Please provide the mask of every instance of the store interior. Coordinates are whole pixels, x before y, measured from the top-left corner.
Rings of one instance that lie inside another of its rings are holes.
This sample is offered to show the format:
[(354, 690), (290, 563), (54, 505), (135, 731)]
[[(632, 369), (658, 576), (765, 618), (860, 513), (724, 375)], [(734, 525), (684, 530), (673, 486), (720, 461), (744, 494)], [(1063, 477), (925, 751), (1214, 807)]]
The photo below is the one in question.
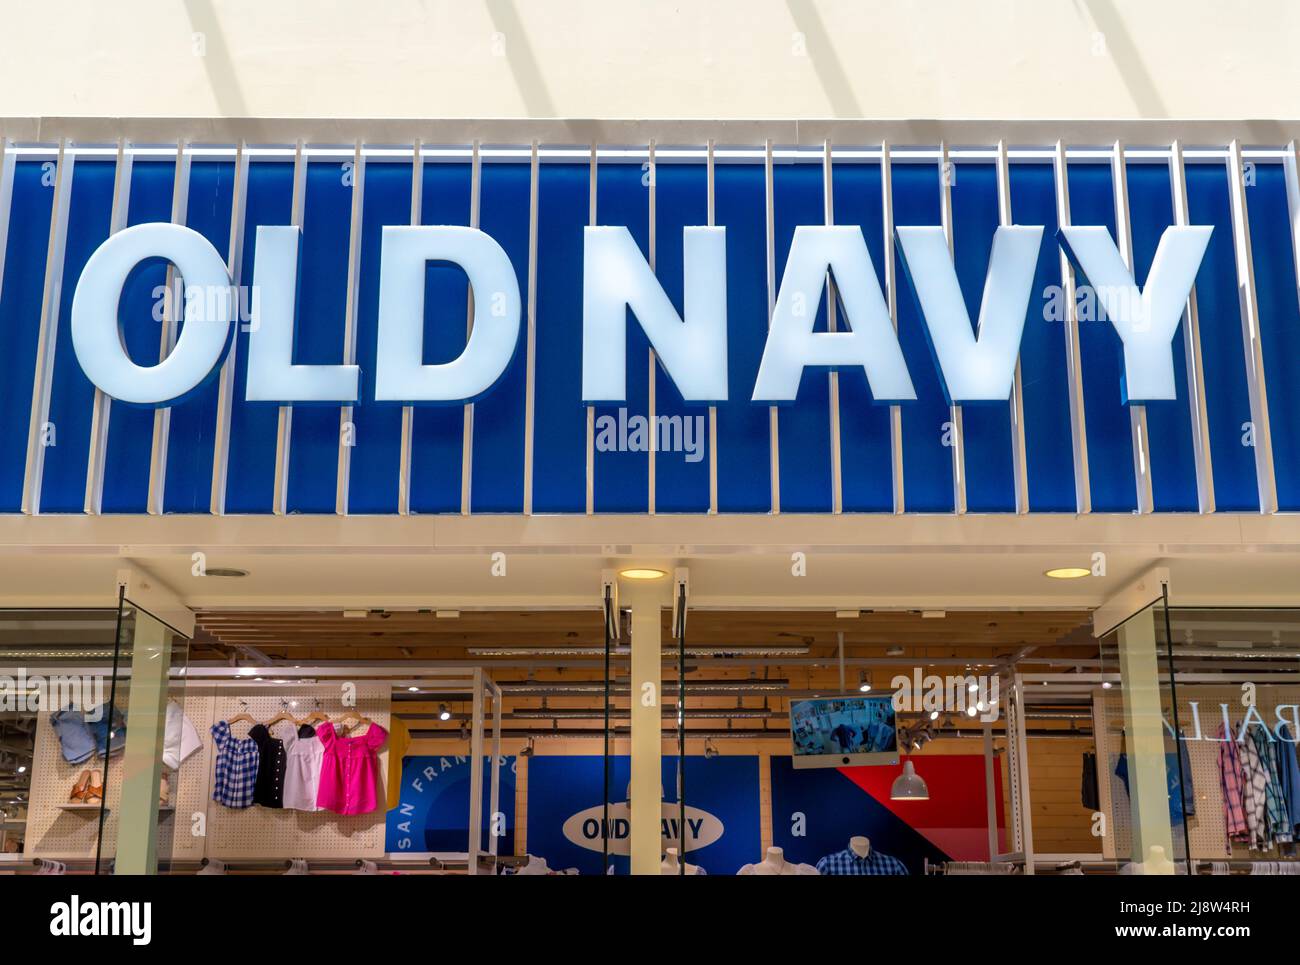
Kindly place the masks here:
[[(11, 699), (0, 711), (0, 874), (111, 874), (136, 829), (119, 823), (146, 780), (161, 787), (155, 806), (157, 871), (170, 874), (628, 874), (632, 632), (628, 612), (595, 607), (554, 609), (200, 608), (190, 639), (126, 599), (121, 608), (7, 610), (0, 614), (0, 672), (33, 695), (55, 679), (80, 682), (85, 707), (112, 704), (108, 726)], [(662, 871), (674, 874), (1122, 874), (1136, 871), (1129, 766), (1143, 750), (1126, 732), (1123, 627), (1097, 637), (1089, 608), (881, 610), (690, 608), (688, 614), (662, 609)], [(1293, 827), (1300, 810), (1295, 745), (1300, 688), (1300, 613), (1278, 608), (1168, 608), (1160, 601), (1133, 615), (1155, 631), (1171, 834), (1164, 854), (1174, 874), (1289, 873), (1296, 866)], [(807, 702), (887, 696), (896, 710), (896, 753), (891, 761), (850, 766), (801, 766), (791, 708)], [(167, 706), (150, 735), (125, 727), (133, 699)], [(161, 685), (132, 670), (148, 646), (171, 667)], [(154, 772), (135, 773), (132, 740), (157, 747)]]

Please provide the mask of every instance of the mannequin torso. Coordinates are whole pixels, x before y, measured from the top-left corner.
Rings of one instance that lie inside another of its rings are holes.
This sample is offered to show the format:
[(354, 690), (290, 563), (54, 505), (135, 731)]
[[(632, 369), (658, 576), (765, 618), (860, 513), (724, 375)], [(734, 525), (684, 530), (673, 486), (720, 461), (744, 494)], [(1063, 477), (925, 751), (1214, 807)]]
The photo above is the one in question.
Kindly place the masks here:
[[(661, 867), (661, 875), (681, 875), (681, 869), (677, 849), (673, 848), (667, 848)], [(686, 862), (685, 875), (699, 875), (704, 873), (702, 867)]]
[(819, 873), (812, 865), (791, 863), (785, 860), (783, 849), (776, 847), (770, 847), (767, 851), (763, 861), (742, 867), (737, 874), (744, 875), (815, 875)]

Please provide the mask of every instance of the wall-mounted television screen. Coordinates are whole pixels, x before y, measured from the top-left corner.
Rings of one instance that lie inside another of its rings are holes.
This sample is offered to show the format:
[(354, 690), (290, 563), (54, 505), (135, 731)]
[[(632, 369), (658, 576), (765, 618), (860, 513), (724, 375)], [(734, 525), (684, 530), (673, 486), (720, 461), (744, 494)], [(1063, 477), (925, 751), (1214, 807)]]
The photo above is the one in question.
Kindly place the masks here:
[(861, 765), (896, 765), (899, 760), (895, 710), (890, 696), (874, 697), (845, 696), (792, 702), (790, 712), (793, 763), (795, 768), (835, 767)]

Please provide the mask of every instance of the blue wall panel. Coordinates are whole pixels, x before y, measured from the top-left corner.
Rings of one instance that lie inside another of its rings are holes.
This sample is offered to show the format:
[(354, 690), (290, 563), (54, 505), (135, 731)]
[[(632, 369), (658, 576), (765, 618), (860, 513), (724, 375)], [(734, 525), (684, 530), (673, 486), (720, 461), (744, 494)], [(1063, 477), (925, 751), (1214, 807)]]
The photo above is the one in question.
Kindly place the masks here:
[[(169, 430), (163, 506), (167, 513), (205, 513), (210, 509), (217, 404), (220, 380), (215, 377), (190, 399), (172, 408)], [(225, 161), (206, 161), (191, 164), (186, 224), (205, 237), (226, 260), (228, 255), (233, 195), (234, 163)], [(180, 330), (185, 329), (182, 317)]]
[(1073, 469), (1073, 452), (1070, 416), (1065, 324), (1063, 318), (1059, 248), (1056, 239), (1055, 181), (1053, 167), (1048, 163), (1012, 163), (1009, 170), (1012, 219), (1015, 224), (1039, 224), (1044, 226), (1043, 244), (1040, 248), (1021, 346), (1021, 364), (1029, 509), (1035, 512), (1074, 512), (1077, 508)]
[[(962, 163), (954, 167), (955, 178), (951, 187), (954, 234), (954, 262), (971, 325), (977, 327), (994, 234), (999, 224), (996, 166), (990, 163)], [(966, 404), (962, 408), (967, 507), (970, 512), (1014, 512), (1016, 508), (1009, 401), (985, 404)]]
[[(102, 507), (105, 513), (144, 513), (147, 508), (155, 410), (113, 401), (110, 406), (103, 484)], [(129, 355), (139, 365), (154, 365), (160, 360), (161, 306), (158, 296), (167, 282), (167, 262), (161, 259), (149, 259), (131, 272), (123, 289), (118, 309), (119, 323)], [(171, 221), (175, 169), (174, 162), (136, 160), (132, 168), (127, 225)]]
[[(1136, 483), (1132, 459), (1132, 437), (1129, 412), (1122, 399), (1120, 378), (1122, 374), (1122, 342), (1094, 299), (1091, 318), (1080, 318), (1079, 336), (1092, 508), (1094, 512), (1129, 512), (1137, 510)], [(1110, 167), (1104, 164), (1076, 162), (1068, 166), (1068, 175), (1072, 225), (1103, 225), (1115, 236), (1114, 194)], [(1079, 273), (1077, 279), (1080, 289), (1089, 281)], [(1088, 304), (1081, 297), (1080, 306)], [(1080, 308), (1086, 317), (1088, 309)]]
[(767, 334), (768, 316), (765, 177), (762, 165), (717, 164), (715, 168), (715, 222), (727, 228), (728, 401), (717, 408), (718, 507), (720, 512), (769, 512), (771, 508), (769, 409), (750, 401)]
[[(464, 428), (464, 406), (456, 404), (415, 406), (412, 413), (411, 511), (418, 513), (460, 513)], [(444, 363), (458, 357), (466, 345), (468, 320), (468, 282), (463, 270), (448, 263), (430, 263), (426, 268), (423, 361), (428, 364)], [(425, 225), (469, 225), (473, 170), (469, 163), (425, 163), (422, 175), (421, 223)]]
[(39, 330), (52, 203), (52, 169), (46, 170), (40, 161), (19, 161), (15, 166), (8, 238), (5, 253), (3, 277), (0, 281), (0, 335), (6, 348), (0, 359), (0, 432), (9, 443), (0, 448), (0, 512), (20, 512), (26, 461), (26, 449)]
[[(845, 512), (891, 512), (893, 508), (892, 451), (888, 405), (875, 403), (865, 373), (860, 367), (839, 371), (839, 401), (842, 507)], [(885, 243), (883, 232), (883, 205), (881, 169), (878, 165), (841, 162), (834, 164), (832, 173), (834, 220), (837, 225), (856, 225), (861, 228), (876, 274), (876, 281), (884, 292)], [(842, 331), (848, 323), (840, 312), (838, 323)]]
[[(343, 359), (352, 197), (351, 179), (344, 177), (344, 165), (336, 161), (314, 161), (307, 165), (305, 210), (301, 245), (293, 359), (296, 364), (341, 364)], [(341, 433), (340, 410), (337, 405), (294, 405), (292, 423), (292, 439), (289, 453), (287, 507), (289, 513), (333, 513), (336, 507), (338, 457)]]
[[(903, 472), (906, 510), (918, 512), (952, 512), (953, 506), (952, 451), (944, 442), (952, 416), (942, 390), (917, 298), (899, 257), (897, 279), (899, 289), (897, 307), (900, 342), (917, 396), (916, 401), (902, 406)], [(891, 167), (895, 225), (940, 225), (940, 183), (938, 166), (926, 163), (910, 164), (898, 163)]]
[(510, 364), (488, 394), (474, 405), (471, 506), (474, 512), (519, 513), (523, 508), (524, 442), (526, 400), (526, 349), (530, 191), (530, 165), (518, 163), (483, 164), (480, 224), (504, 249), (512, 262), (521, 297), (520, 329)]
[[(626, 345), (626, 401), (621, 405), (596, 405), (596, 443), (594, 453), (594, 508), (596, 512), (641, 513), (648, 509), (649, 454), (644, 451), (601, 451), (600, 437), (603, 420), (610, 419), (621, 425), (620, 410), (624, 410), (629, 424), (634, 417), (647, 418), (649, 411), (649, 341), (629, 310)], [(605, 163), (597, 167), (597, 224), (626, 226), (644, 255), (648, 252), (649, 199), (647, 176), (641, 165), (626, 163)]]
[[(1181, 322), (1171, 341), (1177, 388), (1177, 399), (1146, 404), (1148, 433), (1147, 450), (1150, 460), (1154, 508), (1158, 511), (1197, 511), (1198, 504), (1187, 378), (1183, 328)], [(1173, 221), (1172, 190), (1167, 164), (1128, 163), (1127, 172), (1135, 282), (1143, 289), (1162, 234)]]
[(1243, 445), (1244, 425), (1251, 420), (1247, 387), (1227, 174), (1223, 164), (1187, 164), (1186, 173), (1190, 222), (1214, 227), (1196, 282), (1197, 302), (1216, 501), (1218, 510), (1257, 511), (1259, 506), (1253, 448)]
[(55, 356), (52, 378), (49, 420), (53, 426), (55, 442), (46, 452), (42, 486), (41, 511), (55, 513), (79, 513), (83, 511), (91, 425), (95, 390), (83, 373), (74, 353), (70, 331), (71, 308), (77, 281), (90, 255), (107, 237), (110, 224), (115, 170), (115, 162), (79, 159), (74, 166)]
[[(656, 480), (656, 512), (706, 512), (709, 507), (709, 422), (707, 405), (686, 403), (660, 363), (655, 372), (656, 415), (681, 421), (682, 451), (654, 452)], [(682, 228), (689, 226), (699, 226), (708, 224), (707, 196), (707, 166), (700, 164), (657, 164), (656, 172), (656, 275), (680, 316), (684, 310), (683, 300), (684, 270)], [(688, 434), (693, 447), (688, 451), (685, 445)]]
[(402, 408), (398, 405), (374, 403), (378, 320), (379, 274), (383, 226), (410, 223), (413, 165), (405, 163), (370, 163), (365, 171), (362, 225), (362, 243), (359, 266), (356, 346), (361, 375), (361, 404), (353, 408), (354, 446), (350, 458), (348, 513), (395, 513), (398, 507), (398, 485), (401, 451)]
[(1252, 245), (1255, 284), (1260, 313), (1260, 335), (1263, 351), (1275, 477), (1279, 510), (1300, 511), (1300, 401), (1300, 317), (1292, 235), (1283, 169), (1280, 164), (1255, 164), (1255, 184), (1246, 189)]
[[(809, 367), (804, 370), (795, 403), (778, 407), (778, 446), (780, 481), (780, 509), (786, 512), (830, 512), (832, 508), (832, 475), (830, 441), (830, 401), (828, 368)], [(824, 223), (823, 167), (820, 163), (776, 164), (774, 171), (775, 266), (778, 285), (783, 276), (796, 226)], [(828, 332), (826, 292), (824, 287), (816, 305), (815, 332)]]
[[(248, 343), (247, 325), (241, 324), (236, 339), (234, 394), (231, 417), (226, 492), (226, 510), (230, 513), (271, 513), (273, 506), (278, 409), (274, 404), (250, 404), (243, 401), (246, 386)], [(291, 162), (253, 162), (249, 167), (243, 255), (243, 283), (256, 287), (260, 280), (255, 276), (257, 226), (262, 225), (288, 225), (291, 219), (294, 166)], [(336, 429), (331, 431), (331, 438), (337, 438)], [(247, 299), (250, 308), (254, 294)]]
[(583, 513), (586, 508), (586, 411), (581, 398), (582, 308), (582, 270), (583, 230), (588, 222), (590, 167), (584, 163), (541, 164), (539, 175), (536, 331), (536, 378), (534, 404), (534, 453), (533, 510), (538, 513)]

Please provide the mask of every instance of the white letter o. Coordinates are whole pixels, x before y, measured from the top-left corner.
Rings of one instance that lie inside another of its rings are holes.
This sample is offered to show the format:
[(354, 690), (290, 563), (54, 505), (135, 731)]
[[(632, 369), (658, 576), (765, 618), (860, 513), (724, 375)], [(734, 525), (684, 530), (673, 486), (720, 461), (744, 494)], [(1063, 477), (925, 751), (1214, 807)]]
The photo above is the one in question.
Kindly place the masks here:
[[(184, 226), (167, 223), (150, 223), (129, 227), (111, 236), (90, 257), (76, 287), (71, 312), (71, 333), (76, 356), (87, 378), (111, 398), (136, 405), (168, 405), (178, 401), (204, 383), (222, 361), (229, 343), (233, 302), (226, 265), (217, 250), (199, 233)], [(118, 322), (118, 308), (124, 283), (135, 266), (152, 256), (166, 259), (174, 265), (188, 290), (198, 288), (206, 297), (192, 301), (199, 306), (215, 306), (212, 318), (187, 316), (173, 350), (155, 366), (139, 366), (129, 358)]]

